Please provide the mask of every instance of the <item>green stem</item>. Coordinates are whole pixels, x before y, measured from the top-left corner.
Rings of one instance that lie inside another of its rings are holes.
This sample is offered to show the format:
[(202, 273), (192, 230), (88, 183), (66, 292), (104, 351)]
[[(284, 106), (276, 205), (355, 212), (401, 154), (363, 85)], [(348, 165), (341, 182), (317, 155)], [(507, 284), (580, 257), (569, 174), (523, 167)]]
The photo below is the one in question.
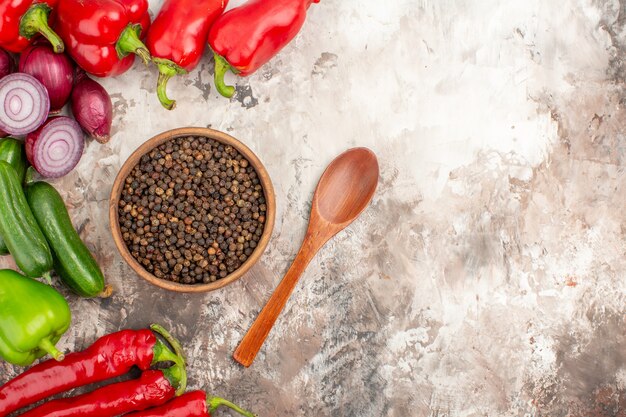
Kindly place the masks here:
[(38, 346), (40, 349), (45, 351), (52, 356), (55, 360), (60, 361), (62, 361), (65, 357), (63, 353), (59, 351), (56, 347), (48, 338), (43, 338), (40, 342)]
[(42, 277), (46, 282), (49, 285), (53, 284), (52, 283), (52, 281), (50, 272), (47, 272), (43, 274)]
[(30, 39), (38, 33), (44, 36), (51, 44), (55, 53), (62, 53), (64, 50), (64, 44), (62, 40), (50, 27), (48, 23), (48, 19), (51, 9), (46, 3), (37, 3), (32, 5), (22, 17), (20, 21), (19, 31), (20, 35), (28, 39)]
[(207, 395), (207, 404), (209, 413), (212, 414), (218, 407), (222, 406), (226, 406), (230, 408), (240, 414), (246, 417), (256, 417), (256, 414), (254, 414), (241, 408), (233, 403), (225, 399), (218, 397), (213, 397), (215, 396), (209, 397)]
[(174, 350), (176, 357), (181, 364), (185, 364), (186, 362), (182, 348), (180, 342), (169, 333), (166, 329), (161, 326), (157, 324), (152, 324), (149, 328), (162, 337), (168, 343), (169, 343)]
[(32, 183), (35, 179), (36, 175), (38, 174), (37, 172), (33, 166), (29, 166), (26, 171), (24, 177), (24, 185), (28, 185)]
[[(152, 324), (150, 327), (153, 331), (162, 337), (170, 344), (174, 351), (173, 353), (162, 344), (162, 342), (158, 341), (154, 348), (155, 359), (157, 355), (161, 357), (161, 361), (166, 360), (176, 363), (171, 367), (163, 370), (164, 375), (177, 390), (176, 391), (177, 395), (181, 395), (185, 391), (187, 383), (186, 362), (180, 342), (161, 326), (157, 324)], [(152, 364), (156, 363), (154, 358)], [(169, 355), (166, 351), (169, 351)]]
[(175, 363), (180, 362), (180, 358), (169, 348), (158, 338), (153, 350), (153, 359), (151, 364), (155, 365), (162, 362), (173, 362)]
[(223, 96), (227, 98), (231, 98), (235, 92), (235, 86), (225, 85), (224, 77), (227, 71), (231, 70), (232, 72), (237, 73), (237, 71), (227, 62), (225, 58), (214, 52), (215, 65), (214, 80), (215, 85), (218, 92)]
[(166, 109), (171, 110), (175, 107), (177, 101), (167, 98), (167, 83), (171, 77), (180, 74), (185, 74), (187, 71), (169, 59), (153, 58), (153, 61), (157, 66), (159, 70), (159, 75), (157, 83), (157, 95), (161, 103)]
[(187, 384), (187, 375), (186, 370), (184, 365), (176, 364), (168, 368), (162, 370), (164, 376), (176, 390), (176, 394), (177, 396), (181, 395), (185, 392)]
[(122, 32), (116, 44), (116, 50), (119, 58), (122, 59), (131, 53), (138, 55), (147, 66), (151, 58), (150, 54), (146, 46), (140, 39), (141, 25), (137, 24), (129, 24)]

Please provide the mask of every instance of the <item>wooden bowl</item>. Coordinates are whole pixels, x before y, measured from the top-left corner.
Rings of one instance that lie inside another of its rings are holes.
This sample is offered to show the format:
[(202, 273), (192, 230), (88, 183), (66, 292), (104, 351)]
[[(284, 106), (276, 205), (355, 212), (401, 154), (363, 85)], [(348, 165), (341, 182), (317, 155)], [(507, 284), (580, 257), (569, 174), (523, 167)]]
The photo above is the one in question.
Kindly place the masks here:
[[(111, 193), (109, 205), (109, 220), (112, 233), (115, 244), (122, 257), (139, 276), (151, 283), (162, 288), (179, 292), (206, 292), (221, 288), (235, 281), (241, 277), (256, 263), (263, 253), (269, 241), (274, 225), (276, 207), (274, 190), (271, 180), (267, 171), (256, 155), (245, 145), (236, 139), (222, 132), (206, 128), (189, 127), (171, 130), (160, 134), (152, 138), (140, 146), (125, 162), (115, 179)], [(233, 147), (239, 151), (255, 169), (263, 189), (267, 207), (264, 229), (256, 248), (246, 261), (236, 270), (225, 277), (207, 284), (182, 284), (158, 278), (146, 270), (130, 253), (123, 239), (119, 224), (118, 207), (125, 180), (144, 154), (148, 153), (154, 148), (172, 139), (188, 136), (199, 136), (206, 137)]]

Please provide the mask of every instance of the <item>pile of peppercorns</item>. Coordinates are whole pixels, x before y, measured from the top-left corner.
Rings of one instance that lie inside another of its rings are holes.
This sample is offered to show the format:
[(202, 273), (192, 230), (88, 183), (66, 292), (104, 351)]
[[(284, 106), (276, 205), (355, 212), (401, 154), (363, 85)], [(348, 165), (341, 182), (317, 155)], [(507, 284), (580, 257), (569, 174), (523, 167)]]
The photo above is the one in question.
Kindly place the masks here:
[(119, 223), (123, 239), (133, 257), (149, 272), (158, 278), (186, 284), (209, 283), (225, 277), (241, 266), (254, 251), (263, 232), (267, 208), (262, 186), (254, 168), (235, 148), (205, 137), (185, 137), (173, 139), (157, 147), (142, 157), (125, 181), (119, 203)]

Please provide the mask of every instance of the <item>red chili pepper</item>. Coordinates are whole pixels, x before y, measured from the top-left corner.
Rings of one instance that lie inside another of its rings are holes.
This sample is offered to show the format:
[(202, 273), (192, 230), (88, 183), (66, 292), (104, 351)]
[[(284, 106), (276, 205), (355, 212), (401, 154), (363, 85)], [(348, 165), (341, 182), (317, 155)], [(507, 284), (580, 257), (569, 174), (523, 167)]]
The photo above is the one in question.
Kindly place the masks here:
[(272, 58), (297, 35), (304, 23), (307, 11), (311, 3), (317, 3), (321, 0), (249, 0), (248, 2), (227, 12), (216, 20), (209, 33), (208, 42), (214, 53), (215, 59), (215, 84), (219, 93), (226, 97), (232, 97), (236, 89), (223, 83), (226, 71), (231, 70), (238, 75), (245, 76), (250, 75)]
[(142, 373), (140, 378), (108, 385), (85, 394), (72, 397), (49, 401), (22, 414), (21, 417), (113, 417), (131, 412), (161, 405), (185, 389), (184, 384), (177, 372), (185, 369), (175, 365), (170, 368), (162, 370), (149, 370)]
[(89, 73), (102, 77), (118, 75), (128, 70), (134, 62), (134, 54), (139, 55), (146, 65), (150, 59), (150, 55), (147, 49), (140, 39), (141, 34), (145, 34), (150, 24), (147, 0), (62, 0), (57, 7), (57, 20), (54, 27), (65, 42), (69, 53), (79, 66)]
[(250, 412), (244, 410), (231, 402), (219, 397), (209, 397), (202, 391), (192, 391), (175, 398), (163, 405), (145, 410), (128, 414), (124, 417), (210, 417), (213, 412), (220, 406), (227, 406), (242, 415), (248, 417), (255, 417), (256, 415)]
[(170, 77), (180, 74), (184, 74), (194, 69), (198, 64), (204, 51), (209, 30), (215, 19), (221, 15), (228, 4), (228, 0), (165, 0), (158, 15), (152, 24), (146, 39), (146, 44), (153, 58), (159, 69), (159, 76), (157, 86), (157, 93), (160, 101), (164, 107), (170, 110), (174, 108), (176, 102), (167, 98), (166, 85)]
[(63, 52), (64, 48), (63, 40), (50, 28), (48, 21), (51, 10), (56, 6), (59, 0), (2, 0), (0, 3), (0, 47), (16, 53), (22, 52), (31, 42), (35, 35), (40, 34), (47, 38), (53, 47), (54, 51), (58, 53)]
[(148, 329), (136, 330), (125, 330), (103, 336), (84, 351), (67, 354), (62, 362), (49, 360), (36, 365), (0, 387), (0, 416), (4, 417), (14, 411), (40, 400), (76, 387), (109, 379), (125, 374), (134, 366), (144, 371), (152, 365), (162, 362), (179, 360), (181, 348), (178, 342), (162, 326), (152, 325), (153, 331), (162, 336), (174, 349), (175, 354)]

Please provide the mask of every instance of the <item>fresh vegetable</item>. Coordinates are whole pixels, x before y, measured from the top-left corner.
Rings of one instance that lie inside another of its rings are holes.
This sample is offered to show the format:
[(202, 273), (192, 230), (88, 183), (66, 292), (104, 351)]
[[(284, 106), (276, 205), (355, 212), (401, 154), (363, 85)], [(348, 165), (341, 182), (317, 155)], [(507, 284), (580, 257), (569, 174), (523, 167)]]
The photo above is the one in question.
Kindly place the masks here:
[(242, 5), (227, 12), (216, 20), (209, 33), (208, 42), (214, 53), (215, 61), (214, 81), (218, 92), (226, 97), (232, 97), (235, 91), (234, 87), (226, 85), (224, 81), (224, 75), (229, 70), (239, 75), (244, 76), (250, 75), (272, 58), (297, 35), (304, 23), (307, 11), (312, 2), (317, 4), (320, 0), (250, 0)]
[(82, 131), (78, 123), (71, 118), (64, 116), (49, 118), (44, 125), (34, 132), (27, 135), (25, 143), (26, 156), (33, 167), (43, 176), (49, 178), (57, 178), (66, 175), (77, 165), (82, 155), (84, 147), (84, 139)]
[(12, 135), (24, 135), (33, 131), (40, 127), (46, 121), (50, 107), (50, 103), (47, 91), (43, 84), (31, 75), (19, 73), (13, 73), (0, 79), (0, 129)]
[[(169, 359), (174, 363), (171, 367), (160, 370), (145, 370), (138, 379), (108, 385), (85, 394), (73, 397), (49, 401), (22, 414), (23, 417), (113, 417), (133, 411), (137, 411), (163, 404), (176, 395), (180, 395), (185, 392), (187, 380), (184, 358), (180, 346), (177, 341), (171, 340), (174, 353)], [(164, 331), (159, 325), (152, 325), (153, 329), (159, 332)]]
[(67, 102), (70, 96), (72, 89), (74, 74), (73, 62), (63, 53), (55, 53), (50, 45), (41, 43), (33, 45), (28, 48), (20, 55), (19, 66), (19, 71), (33, 76), (42, 83), (47, 90), (50, 102), (50, 114), (57, 114)]
[(97, 82), (88, 77), (84, 71), (79, 71), (71, 95), (71, 107), (73, 115), (84, 131), (100, 143), (104, 143), (109, 142), (112, 122), (112, 104), (110, 96), (104, 88)]
[(61, 294), (49, 286), (24, 276), (12, 270), (0, 270), (0, 356), (10, 363), (23, 366), (29, 365), (35, 360), (49, 353), (57, 361), (63, 360), (64, 356), (55, 346), (58, 341), (68, 328), (71, 320), (71, 314), (68, 304)]
[(104, 276), (95, 259), (81, 240), (72, 223), (62, 198), (53, 186), (41, 181), (28, 184), (25, 189), (26, 198), (35, 218), (51, 247), (54, 260), (54, 268), (64, 283), (77, 294), (86, 297), (94, 297), (102, 294), (105, 289)]
[[(26, 170), (28, 164), (25, 155), (23, 144), (15, 138), (8, 138), (0, 139), (0, 159), (9, 163), (15, 170), (21, 183), (23, 181)], [(4, 255), (9, 253), (8, 248), (1, 235), (0, 236), (0, 255)]]
[[(129, 372), (134, 365), (141, 370), (146, 370), (152, 366), (164, 362), (182, 362), (182, 350), (178, 341), (174, 338), (161, 326), (154, 324), (151, 329), (123, 330), (103, 336), (86, 349), (80, 352), (69, 353), (61, 363), (50, 360), (37, 364), (23, 373), (0, 387), (0, 416), (4, 417), (14, 411), (54, 395), (79, 387), (121, 376)], [(160, 335), (175, 351), (170, 350), (155, 334)]]
[(138, 379), (112, 384), (78, 396), (49, 401), (22, 414), (21, 417), (113, 417), (139, 410), (161, 405), (175, 396), (182, 386), (180, 372), (184, 373), (184, 367), (175, 365), (163, 370), (150, 370), (143, 372)]
[(0, 2), (0, 47), (16, 53), (20, 53), (29, 46), (31, 40), (38, 34), (43, 35), (50, 43), (57, 53), (63, 52), (64, 48), (63, 42), (55, 32), (50, 27), (48, 21), (51, 10), (55, 7), (59, 0), (4, 0)]
[(231, 402), (221, 398), (208, 396), (202, 391), (191, 391), (169, 401), (164, 405), (125, 415), (125, 417), (211, 417), (211, 415), (219, 406), (226, 406), (240, 414), (247, 417), (255, 417), (255, 414), (244, 410)]
[(15, 68), (15, 63), (13, 57), (6, 51), (0, 48), (0, 79), (7, 75), (11, 74)]
[(198, 64), (202, 56), (210, 27), (217, 17), (221, 15), (228, 4), (228, 0), (165, 0), (158, 15), (152, 24), (146, 39), (146, 44), (159, 70), (159, 76), (157, 84), (157, 95), (162, 105), (169, 110), (175, 108), (175, 101), (168, 99), (166, 88), (168, 80), (173, 76), (186, 73), (194, 69)]
[(147, 49), (140, 39), (141, 35), (146, 33), (150, 23), (147, 0), (64, 0), (59, 3), (57, 10), (57, 21), (54, 27), (65, 41), (69, 53), (76, 63), (89, 73), (101, 77), (118, 75), (128, 70), (134, 62), (134, 54), (138, 55), (147, 65), (150, 59), (150, 55)]
[(23, 143), (19, 140), (11, 137), (0, 139), (0, 159), (9, 163), (15, 170), (21, 183), (24, 178), (28, 164), (26, 157)]
[(18, 175), (13, 167), (8, 162), (0, 161), (0, 233), (16, 263), (23, 273), (30, 277), (36, 277), (47, 276), (53, 265), (53, 260), (49, 246), (32, 213), (25, 198)]

